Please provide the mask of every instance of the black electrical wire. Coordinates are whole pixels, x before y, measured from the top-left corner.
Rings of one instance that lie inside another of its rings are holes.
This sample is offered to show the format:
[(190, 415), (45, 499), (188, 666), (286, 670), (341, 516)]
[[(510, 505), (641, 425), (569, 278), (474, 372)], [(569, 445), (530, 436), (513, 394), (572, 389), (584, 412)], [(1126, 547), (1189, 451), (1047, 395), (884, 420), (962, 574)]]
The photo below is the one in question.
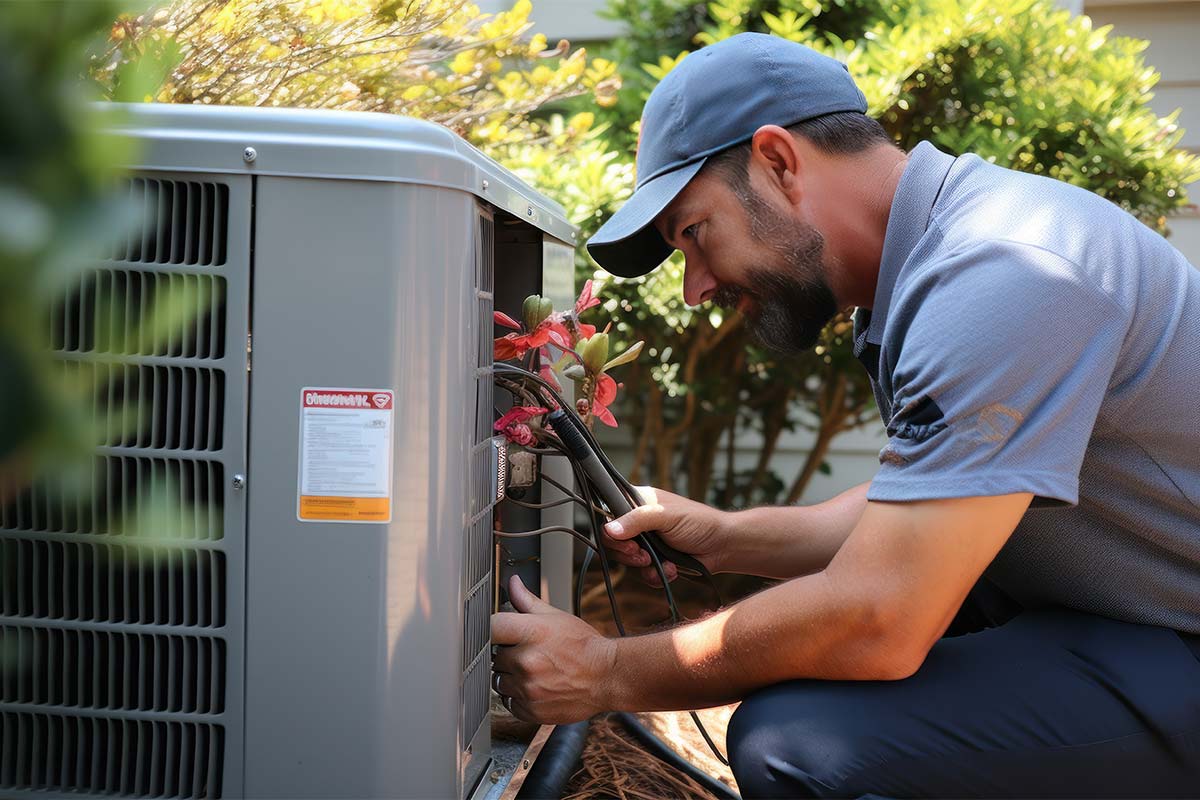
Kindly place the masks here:
[(582, 617), (582, 606), (586, 575), (591, 563), (594, 554), (594, 550), (588, 549), (584, 554), (579, 573), (575, 583), (575, 588), (573, 609), (576, 616)]
[(543, 535), (548, 533), (559, 532), (568, 533), (589, 548), (594, 550), (597, 547), (592, 542), (572, 528), (565, 526), (548, 526), (534, 530), (517, 532), (493, 531), (495, 536), (503, 538), (529, 538)]
[(609, 715), (617, 720), (653, 755), (686, 775), (710, 793), (724, 800), (741, 800), (740, 796), (726, 785), (700, 770), (682, 757), (637, 720), (634, 715), (624, 712), (613, 712)]
[(556, 448), (546, 448), (524, 447), (525, 450), (536, 455), (547, 456), (563, 456), (567, 454)]
[(539, 510), (556, 507), (569, 503), (574, 503), (583, 506), (584, 502), (582, 498), (574, 497), (565, 497), (553, 501), (538, 503), (533, 503), (519, 500), (509, 497), (505, 500), (514, 504), (525, 508)]
[[(575, 426), (613, 479), (632, 508), (644, 504), (637, 490), (611, 462), (585, 424)], [(512, 373), (537, 384), (558, 406), (570, 415), (573, 411), (551, 384), (539, 375), (524, 369), (499, 362), (495, 366), (498, 371)], [(593, 514), (589, 514), (607, 591), (615, 622), (621, 637), (626, 635), (618, 610), (607, 563), (607, 558)], [(659, 577), (673, 622), (679, 622), (680, 615), (664, 568), (655, 549), (639, 536)], [(694, 710), (689, 715), (714, 755), (722, 764), (729, 765), (728, 761), (713, 741)], [(588, 480), (571, 460), (578, 481), (589, 507), (593, 506)], [(709, 571), (700, 563), (701, 575), (708, 583), (713, 592), (719, 608), (722, 603), (719, 591)], [(569, 491), (555, 480), (542, 476), (565, 493)]]
[[(620, 636), (626, 636), (626, 632), (617, 602), (615, 591), (611, 578), (611, 574), (606, 549), (602, 546), (594, 515), (591, 515), (591, 526), (594, 538), (597, 546), (596, 551), (599, 558), (605, 587), (614, 621)], [(580, 483), (580, 487), (589, 506), (594, 504), (590, 489), (590, 485), (579, 471), (577, 465), (572, 461), (572, 465), (576, 472), (576, 478)]]
[[(568, 496), (572, 496), (573, 494), (570, 490), (561, 483), (549, 475), (543, 473), (541, 477), (544, 481), (555, 487)], [(579, 477), (577, 473), (577, 478)]]

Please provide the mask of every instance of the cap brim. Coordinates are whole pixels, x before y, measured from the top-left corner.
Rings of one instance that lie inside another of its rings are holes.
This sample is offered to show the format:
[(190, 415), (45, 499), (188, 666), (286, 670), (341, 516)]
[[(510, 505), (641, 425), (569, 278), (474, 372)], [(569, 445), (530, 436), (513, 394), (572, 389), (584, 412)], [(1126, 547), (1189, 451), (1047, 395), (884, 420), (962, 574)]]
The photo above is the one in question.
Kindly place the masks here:
[(652, 223), (700, 170), (707, 159), (705, 158), (654, 178), (638, 189), (587, 243), (587, 250), (594, 260), (607, 271), (620, 277), (631, 278), (643, 275), (653, 270), (669, 257), (674, 250), (662, 237)]

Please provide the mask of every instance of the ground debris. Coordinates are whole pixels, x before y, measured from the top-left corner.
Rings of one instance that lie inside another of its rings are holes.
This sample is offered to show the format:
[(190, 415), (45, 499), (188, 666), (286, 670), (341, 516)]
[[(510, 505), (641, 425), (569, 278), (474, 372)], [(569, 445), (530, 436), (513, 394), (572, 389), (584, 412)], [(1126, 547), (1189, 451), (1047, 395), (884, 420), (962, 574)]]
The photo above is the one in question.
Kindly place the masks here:
[[(644, 750), (615, 719), (600, 718), (592, 723), (579, 770), (568, 784), (564, 800), (597, 800), (601, 798), (619, 798), (623, 800), (712, 800), (713, 796), (693, 780)], [(672, 713), (651, 713), (638, 715), (641, 722), (689, 761), (733, 788), (732, 774), (712, 756), (685, 712)], [(724, 707), (701, 712), (702, 719), (719, 745), (723, 745), (725, 726), (734, 707)], [(697, 745), (708, 755), (705, 759), (696, 749)]]

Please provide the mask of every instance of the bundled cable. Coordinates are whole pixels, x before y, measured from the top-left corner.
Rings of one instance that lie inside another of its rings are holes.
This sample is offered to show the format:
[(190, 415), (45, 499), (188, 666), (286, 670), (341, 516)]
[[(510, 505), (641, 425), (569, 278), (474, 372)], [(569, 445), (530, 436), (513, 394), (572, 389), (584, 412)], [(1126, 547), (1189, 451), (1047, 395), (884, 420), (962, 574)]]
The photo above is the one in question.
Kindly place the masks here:
[[(627, 635), (617, 604), (610, 568), (600, 531), (605, 517), (614, 518), (624, 515), (644, 502), (636, 489), (613, 465), (588, 429), (550, 383), (536, 373), (506, 363), (496, 363), (497, 385), (525, 401), (539, 397), (551, 411), (546, 416), (551, 429), (541, 431), (538, 452), (544, 454), (556, 453), (567, 457), (573, 468), (580, 493), (576, 494), (543, 474), (543, 478), (566, 495), (564, 502), (577, 502), (587, 513), (591, 537), (575, 591), (574, 612), (580, 614), (584, 574), (594, 555), (598, 559), (614, 621), (621, 637)], [(639, 534), (636, 541), (648, 554), (661, 583), (672, 622), (678, 623), (681, 618), (663, 563), (665, 559), (674, 562), (682, 575), (690, 574), (708, 582), (719, 607), (721, 600), (710, 572), (699, 560), (666, 544), (654, 533)], [(689, 712), (700, 733), (718, 760), (728, 766), (728, 761), (713, 741), (695, 712)], [(501, 535), (518, 536), (555, 531), (573, 532), (578, 538), (587, 539), (570, 529), (555, 527), (527, 533)], [(549, 507), (557, 503), (527, 504), (531, 507)]]

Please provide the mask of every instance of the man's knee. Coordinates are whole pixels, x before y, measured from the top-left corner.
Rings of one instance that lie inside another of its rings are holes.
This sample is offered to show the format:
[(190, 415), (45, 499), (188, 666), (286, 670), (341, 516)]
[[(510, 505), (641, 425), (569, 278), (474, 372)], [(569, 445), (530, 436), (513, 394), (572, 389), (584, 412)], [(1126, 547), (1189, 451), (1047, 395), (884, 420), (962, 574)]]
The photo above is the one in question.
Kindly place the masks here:
[(869, 787), (861, 786), (858, 765), (870, 762), (870, 744), (864, 728), (860, 734), (862, 709), (834, 689), (837, 684), (815, 681), (795, 681), (766, 688), (747, 697), (730, 720), (727, 739), (730, 762), (742, 796), (748, 798), (786, 797), (791, 798), (846, 797), (869, 791)]

